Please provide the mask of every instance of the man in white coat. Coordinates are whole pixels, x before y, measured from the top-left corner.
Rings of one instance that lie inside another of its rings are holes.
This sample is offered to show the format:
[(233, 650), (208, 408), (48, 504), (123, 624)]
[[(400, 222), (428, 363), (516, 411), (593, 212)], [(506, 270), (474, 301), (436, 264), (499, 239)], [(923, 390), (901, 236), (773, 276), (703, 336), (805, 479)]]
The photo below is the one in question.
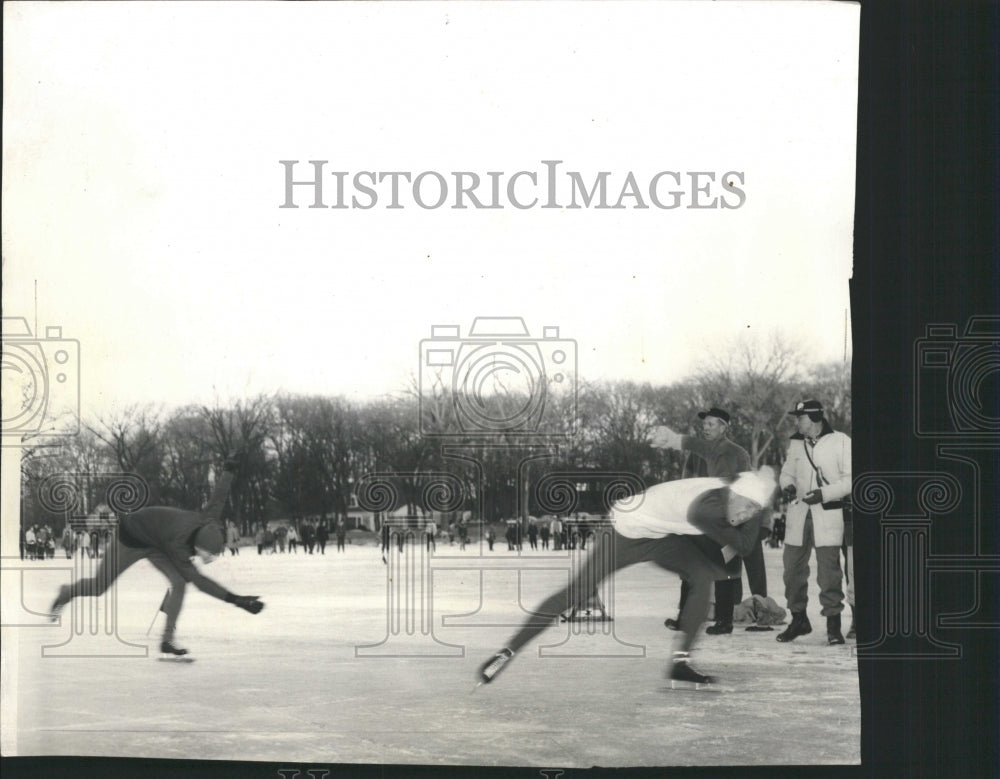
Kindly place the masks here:
[(841, 614), (844, 608), (840, 551), (844, 538), (843, 499), (851, 493), (851, 439), (844, 434), (833, 430), (824, 416), (822, 404), (817, 399), (798, 402), (790, 414), (795, 416), (797, 433), (791, 437), (787, 457), (779, 477), (779, 484), (788, 502), (783, 558), (785, 593), (792, 620), (788, 628), (776, 637), (779, 642), (787, 642), (812, 631), (806, 612), (810, 555), (815, 548), (822, 614), (827, 620), (828, 644), (844, 644), (841, 628)]

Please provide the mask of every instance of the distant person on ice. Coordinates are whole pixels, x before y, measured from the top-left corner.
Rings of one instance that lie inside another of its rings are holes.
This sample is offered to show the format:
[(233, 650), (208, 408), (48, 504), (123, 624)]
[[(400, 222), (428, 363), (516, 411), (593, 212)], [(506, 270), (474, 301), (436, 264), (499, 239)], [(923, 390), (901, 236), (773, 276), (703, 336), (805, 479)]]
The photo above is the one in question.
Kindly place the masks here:
[[(538, 620), (538, 616), (554, 619), (570, 608), (581, 608), (593, 592), (593, 585), (620, 569), (647, 560), (678, 574), (692, 585), (680, 619), (681, 633), (667, 674), (673, 688), (696, 688), (712, 684), (715, 680), (694, 670), (688, 661), (701, 626), (707, 616), (710, 591), (715, 580), (726, 577), (725, 562), (735, 555), (745, 556), (756, 545), (764, 511), (769, 511), (776, 484), (772, 471), (766, 467), (757, 472), (742, 472), (732, 484), (721, 478), (697, 478), (677, 480), (656, 485), (628, 502), (637, 507), (630, 512), (626, 504), (618, 503), (612, 513), (613, 535), (594, 544), (574, 580), (544, 601), (500, 651), (480, 667), (481, 682), (489, 684), (522, 647), (550, 624)], [(613, 544), (609, 554), (602, 548), (609, 541)]]
[(197, 556), (207, 565), (223, 552), (224, 539), (220, 518), (233, 480), (236, 462), (230, 459), (218, 479), (208, 504), (203, 511), (189, 511), (160, 506), (145, 507), (120, 519), (114, 554), (103, 557), (93, 578), (79, 579), (71, 585), (62, 585), (51, 609), (53, 618), (57, 617), (64, 606), (77, 596), (101, 596), (119, 575), (137, 561), (147, 559), (170, 581), (170, 587), (160, 609), (166, 613), (166, 624), (160, 648), (164, 654), (178, 656), (187, 654), (188, 650), (177, 647), (174, 643), (176, 624), (182, 606), (187, 582), (192, 583), (207, 594), (237, 606), (253, 614), (259, 613), (265, 605), (257, 596), (237, 596), (200, 573), (190, 559)]

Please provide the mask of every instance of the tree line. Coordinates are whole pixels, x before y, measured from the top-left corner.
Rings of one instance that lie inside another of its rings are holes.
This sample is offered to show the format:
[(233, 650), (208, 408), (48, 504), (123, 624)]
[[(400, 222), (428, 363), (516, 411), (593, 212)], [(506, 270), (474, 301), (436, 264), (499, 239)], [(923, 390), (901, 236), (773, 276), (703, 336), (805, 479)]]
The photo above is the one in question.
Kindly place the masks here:
[[(60, 521), (55, 508), (85, 514), (106, 498), (111, 476), (131, 473), (143, 494), (125, 499), (197, 510), (208, 499), (213, 475), (227, 458), (238, 453), (241, 462), (226, 513), (246, 535), (268, 519), (313, 517), (329, 523), (346, 517), (351, 506), (386, 511), (404, 506), (412, 516), (434, 511), (449, 516), (462, 512), (489, 522), (529, 514), (599, 512), (624, 486), (647, 485), (680, 477), (684, 454), (651, 449), (646, 434), (661, 423), (683, 432), (696, 432), (698, 411), (720, 405), (732, 414), (729, 437), (748, 451), (755, 468), (765, 463), (780, 467), (792, 428), (787, 412), (799, 398), (820, 398), (835, 429), (851, 434), (850, 362), (808, 365), (797, 350), (774, 337), (768, 342), (738, 342), (719, 357), (706, 360), (693, 377), (662, 386), (625, 381), (581, 382), (545, 396), (543, 409), (535, 398), (509, 391), (462, 399), (446, 381), (435, 387), (414, 385), (396, 395), (359, 403), (340, 397), (276, 394), (164, 411), (151, 405), (126, 407), (83, 423), (80, 434), (57, 443), (25, 449), (22, 465), (22, 526)], [(477, 420), (514, 419), (520, 409), (527, 409), (522, 427), (506, 431), (501, 423), (485, 437), (452, 418), (464, 402), (479, 404), (468, 409), (473, 429)], [(54, 477), (67, 473), (74, 499), (53, 507)], [(428, 433), (428, 418), (445, 424), (452, 434), (444, 438)], [(532, 410), (543, 418), (544, 428), (532, 428)], [(550, 435), (534, 438), (523, 433), (538, 429)], [(585, 494), (569, 495), (574, 485)]]

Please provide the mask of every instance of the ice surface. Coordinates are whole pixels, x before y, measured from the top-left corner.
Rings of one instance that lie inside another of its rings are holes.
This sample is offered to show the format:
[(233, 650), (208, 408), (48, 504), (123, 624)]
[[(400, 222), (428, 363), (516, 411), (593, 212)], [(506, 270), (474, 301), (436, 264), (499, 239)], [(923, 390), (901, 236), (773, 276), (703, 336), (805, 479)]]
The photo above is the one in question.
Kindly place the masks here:
[[(567, 578), (568, 565), (556, 558), (543, 563), (549, 570), (517, 570), (517, 556), (501, 544), (485, 560), (514, 567), (480, 573), (477, 563), (444, 542), (428, 566), (405, 569), (383, 565), (378, 547), (350, 545), (345, 553), (262, 555), (248, 547), (209, 566), (205, 572), (236, 593), (260, 595), (268, 607), (255, 617), (189, 587), (176, 639), (197, 657), (195, 664), (155, 663), (163, 615), (156, 615), (167, 581), (145, 561), (128, 570), (117, 583), (117, 607), (100, 599), (77, 599), (58, 625), (48, 625), (35, 612), (45, 612), (60, 582), (71, 578), (69, 561), (16, 562), (24, 571), (21, 615), (6, 612), (4, 635), (6, 659), (16, 683), (5, 688), (5, 728), (16, 727), (17, 755), (90, 755), (310, 762), (564, 766), (585, 766), (857, 763), (860, 758), (860, 701), (854, 645), (827, 647), (815, 582), (811, 582), (809, 613), (814, 632), (789, 644), (776, 643), (773, 632), (702, 636), (693, 656), (694, 665), (734, 689), (722, 694), (664, 691), (664, 670), (677, 634), (663, 628), (663, 618), (676, 615), (679, 579), (647, 563), (619, 572), (614, 580), (613, 623), (556, 624), (520, 653), (493, 684), (475, 687), (477, 667), (500, 646), (524, 613), (517, 605), (533, 606)], [(765, 548), (769, 593), (784, 606), (780, 549)], [(386, 620), (389, 591), (402, 598), (399, 623)], [(539, 564), (541, 553), (523, 552), (524, 568)], [(421, 632), (421, 601), (433, 608), (422, 615), (434, 635)], [(104, 608), (117, 612), (117, 630)]]

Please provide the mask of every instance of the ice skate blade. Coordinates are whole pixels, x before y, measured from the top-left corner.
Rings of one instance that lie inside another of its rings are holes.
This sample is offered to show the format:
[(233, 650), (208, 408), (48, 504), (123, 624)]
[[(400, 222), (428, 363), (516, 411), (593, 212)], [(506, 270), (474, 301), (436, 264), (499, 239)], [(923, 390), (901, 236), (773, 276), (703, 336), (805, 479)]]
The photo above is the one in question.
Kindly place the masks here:
[(195, 662), (195, 658), (185, 655), (181, 656), (173, 655), (162, 655), (157, 659), (161, 662), (183, 663), (188, 664)]
[(670, 680), (667, 687), (663, 688), (664, 692), (677, 691), (706, 692), (719, 693), (723, 692), (724, 688), (715, 683), (700, 683), (677, 680)]

